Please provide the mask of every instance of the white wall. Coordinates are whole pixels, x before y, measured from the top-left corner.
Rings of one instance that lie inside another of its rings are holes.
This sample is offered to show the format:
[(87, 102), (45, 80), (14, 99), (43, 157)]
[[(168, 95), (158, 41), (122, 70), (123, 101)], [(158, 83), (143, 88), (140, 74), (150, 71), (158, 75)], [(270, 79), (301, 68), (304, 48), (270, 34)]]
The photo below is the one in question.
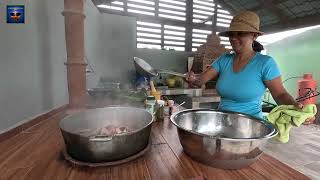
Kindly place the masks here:
[(161, 69), (166, 69), (173, 70), (178, 72), (185, 73), (187, 72), (187, 57), (192, 56), (192, 52), (174, 51), (161, 50), (151, 49), (136, 49), (136, 56), (146, 60), (150, 63), (153, 67)]
[(104, 66), (102, 71), (104, 76), (110, 79), (117, 80), (121, 82), (130, 82), (131, 80), (134, 68), (133, 61), (133, 57), (135, 52), (136, 38), (135, 40), (136, 30), (136, 19), (132, 17), (128, 17), (116, 15), (106, 14), (102, 14), (102, 34), (101, 39), (103, 42)]
[[(64, 18), (61, 14), (64, 8), (64, 0), (1, 0), (0, 5), (0, 48), (0, 133), (6, 131), (32, 119), (36, 116), (68, 103), (68, 97), (66, 73), (66, 68), (64, 64), (66, 57), (64, 23)], [(173, 69), (183, 72), (186, 66), (188, 53), (172, 52), (157, 50), (152, 50), (136, 49), (136, 22), (135, 18), (108, 14), (100, 14), (90, 0), (85, 0), (85, 47), (86, 55), (95, 72), (87, 77), (87, 83), (89, 87), (93, 87), (97, 85), (98, 80), (101, 76), (109, 78), (111, 80), (118, 80), (124, 82), (131, 82), (134, 78), (134, 69), (132, 61), (134, 56), (139, 56), (148, 60), (157, 67)], [(5, 19), (6, 15), (6, 5), (14, 5), (16, 4), (25, 4), (25, 24), (7, 24)]]
[(187, 69), (187, 57), (192, 53), (170, 51), (146, 49), (136, 49), (136, 18), (132, 17), (123, 16), (103, 13), (99, 15), (98, 11), (91, 3), (87, 3), (86, 10), (87, 21), (85, 26), (86, 32), (86, 49), (88, 58), (95, 71), (95, 74), (88, 75), (87, 82), (88, 87), (94, 87), (97, 85), (98, 79), (102, 76), (110, 81), (117, 81), (125, 83), (130, 83), (134, 81), (135, 77), (135, 69), (133, 63), (133, 57), (136, 56), (145, 59), (153, 66), (157, 68), (169, 69), (184, 73)]
[[(320, 45), (320, 29), (313, 29), (294, 36), (289, 37), (280, 41), (273, 43), (267, 46), (268, 52), (270, 56), (274, 57), (279, 67), (282, 74), (282, 79), (284, 80), (291, 77), (301, 77), (305, 73), (312, 73), (314, 78), (318, 83), (318, 90), (319, 92), (320, 70), (319, 72), (320, 66), (319, 60), (320, 52), (319, 53)], [(290, 79), (284, 83), (284, 85), (288, 91), (293, 97), (298, 98), (298, 85), (297, 83), (298, 79)], [(317, 102), (320, 103), (320, 98), (318, 95)]]
[(97, 86), (99, 78), (103, 69), (99, 64), (103, 64), (104, 59), (103, 56), (103, 41), (101, 40), (102, 30), (101, 19), (102, 19), (101, 15), (98, 10), (94, 5), (91, 0), (87, 0), (85, 1), (84, 12), (86, 17), (85, 20), (84, 28), (85, 44), (85, 54), (87, 63), (89, 64), (88, 67), (89, 70), (93, 70), (95, 71), (87, 75), (87, 86), (88, 88)]
[[(0, 3), (0, 26), (0, 60), (1, 64), (0, 69), (0, 133), (10, 129), (20, 124), (29, 120), (33, 117), (60, 106), (68, 103), (68, 96), (66, 74), (66, 69), (64, 63), (66, 60), (65, 39), (64, 32), (64, 18), (61, 14), (64, 4), (63, 0), (2, 0)], [(7, 24), (5, 19), (6, 15), (6, 5), (25, 4), (26, 11), (25, 24)]]

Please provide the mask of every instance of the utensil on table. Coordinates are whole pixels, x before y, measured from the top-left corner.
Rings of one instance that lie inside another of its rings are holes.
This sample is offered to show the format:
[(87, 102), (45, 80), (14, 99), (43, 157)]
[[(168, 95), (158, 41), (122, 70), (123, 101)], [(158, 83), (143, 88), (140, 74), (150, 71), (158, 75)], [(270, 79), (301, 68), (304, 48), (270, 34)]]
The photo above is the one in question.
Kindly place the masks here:
[(182, 106), (182, 105), (186, 103), (184, 100), (182, 103), (177, 106), (176, 105), (176, 109), (177, 109)]

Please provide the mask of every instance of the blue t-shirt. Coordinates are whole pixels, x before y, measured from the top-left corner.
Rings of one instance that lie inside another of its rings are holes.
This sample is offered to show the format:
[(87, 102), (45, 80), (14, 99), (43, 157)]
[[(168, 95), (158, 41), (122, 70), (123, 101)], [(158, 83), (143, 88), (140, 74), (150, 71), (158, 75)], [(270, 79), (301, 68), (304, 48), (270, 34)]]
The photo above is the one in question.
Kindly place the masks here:
[(269, 56), (256, 53), (252, 59), (248, 63), (240, 72), (233, 72), (233, 62), (235, 54), (228, 54), (230, 53), (221, 55), (211, 66), (219, 73), (219, 77), (217, 82), (216, 87), (218, 93), (221, 97), (221, 101), (219, 105), (219, 109), (224, 110), (232, 111), (252, 115), (257, 117), (262, 118), (262, 111), (261, 107), (262, 101), (262, 97), (265, 92), (266, 88), (264, 81), (273, 80), (281, 75), (278, 67), (273, 58)]

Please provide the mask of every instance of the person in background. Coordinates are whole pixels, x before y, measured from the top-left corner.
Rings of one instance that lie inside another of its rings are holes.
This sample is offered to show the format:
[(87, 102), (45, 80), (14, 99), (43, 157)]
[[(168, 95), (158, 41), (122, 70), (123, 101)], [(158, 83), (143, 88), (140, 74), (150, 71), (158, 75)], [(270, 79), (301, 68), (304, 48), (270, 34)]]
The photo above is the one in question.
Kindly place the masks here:
[(226, 53), (215, 60), (211, 66), (207, 70), (200, 74), (194, 74), (193, 72), (189, 72), (187, 76), (187, 80), (191, 85), (201, 86), (211, 79), (218, 78), (216, 86), (217, 92), (222, 97), (218, 109), (242, 113), (254, 116), (259, 118), (263, 118), (262, 111), (262, 97), (268, 87), (272, 96), (278, 105), (293, 105), (299, 108), (303, 107), (301, 103), (296, 102), (294, 98), (287, 92), (283, 86), (279, 69), (274, 59), (271, 57), (260, 53), (263, 49), (262, 45), (256, 41), (257, 37), (263, 34), (259, 29), (260, 21), (258, 15), (250, 11), (243, 11), (238, 14), (232, 19), (229, 30), (218, 34), (222, 36), (228, 37), (234, 53)]

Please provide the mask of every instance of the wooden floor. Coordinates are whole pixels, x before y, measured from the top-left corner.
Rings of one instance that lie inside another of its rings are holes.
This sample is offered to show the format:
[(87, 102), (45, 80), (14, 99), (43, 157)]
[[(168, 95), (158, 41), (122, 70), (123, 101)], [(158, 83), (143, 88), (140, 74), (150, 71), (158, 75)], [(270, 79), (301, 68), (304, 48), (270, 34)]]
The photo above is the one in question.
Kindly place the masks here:
[(320, 180), (320, 125), (304, 125), (297, 128), (293, 128), (290, 134), (290, 139), (288, 143), (284, 144), (280, 143), (276, 141), (272, 141), (268, 144), (266, 152), (272, 156), (276, 158), (297, 170), (305, 174), (313, 179), (317, 179)]
[(22, 132), (15, 136), (0, 143), (0, 179), (11, 179), (15, 180), (24, 179), (32, 180), (57, 179), (83, 180), (96, 179), (123, 179), (127, 180), (132, 179), (158, 179), (162, 180), (179, 179), (189, 179), (199, 176), (203, 176), (209, 179), (277, 179), (309, 179), (305, 176), (273, 158), (265, 154), (261, 157), (259, 161), (247, 168), (231, 171), (212, 168), (193, 161), (187, 156), (183, 152), (176, 133), (176, 128), (166, 120), (164, 123), (155, 123), (153, 127), (151, 136), (152, 140), (152, 145), (150, 151), (140, 158), (134, 161), (119, 166), (99, 168), (87, 168), (74, 166), (64, 160), (61, 155), (61, 151), (64, 147), (63, 140), (58, 127), (58, 121), (66, 115), (64, 113), (60, 113)]

